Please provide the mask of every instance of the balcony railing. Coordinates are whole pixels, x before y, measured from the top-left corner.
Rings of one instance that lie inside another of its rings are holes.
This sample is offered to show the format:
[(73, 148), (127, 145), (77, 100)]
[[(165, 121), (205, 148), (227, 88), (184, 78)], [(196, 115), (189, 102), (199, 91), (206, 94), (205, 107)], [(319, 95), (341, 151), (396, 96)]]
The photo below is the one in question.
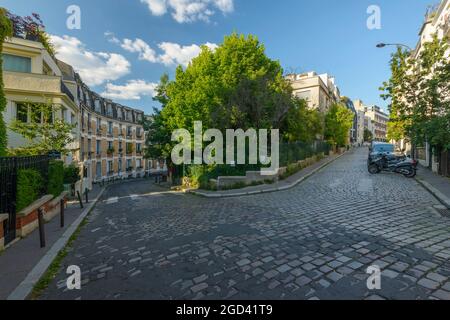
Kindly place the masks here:
[(69, 97), (71, 101), (75, 102), (75, 99), (73, 95), (64, 83), (64, 82), (61, 81), (61, 92), (65, 94)]

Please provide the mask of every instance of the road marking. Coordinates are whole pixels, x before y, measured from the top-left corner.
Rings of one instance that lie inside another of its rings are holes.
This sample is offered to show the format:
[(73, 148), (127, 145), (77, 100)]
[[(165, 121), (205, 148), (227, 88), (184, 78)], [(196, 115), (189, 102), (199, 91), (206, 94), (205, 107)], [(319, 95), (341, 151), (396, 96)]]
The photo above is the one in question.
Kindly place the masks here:
[(110, 199), (106, 200), (106, 204), (113, 204), (118, 202), (119, 198), (117, 197), (111, 197), (113, 198), (108, 198)]

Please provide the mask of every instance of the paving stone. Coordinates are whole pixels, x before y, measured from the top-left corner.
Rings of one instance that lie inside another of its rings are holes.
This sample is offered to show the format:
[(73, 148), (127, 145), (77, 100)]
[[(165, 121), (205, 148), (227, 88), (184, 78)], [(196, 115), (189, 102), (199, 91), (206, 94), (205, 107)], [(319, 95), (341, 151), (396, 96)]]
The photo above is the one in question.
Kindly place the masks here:
[(429, 279), (422, 279), (418, 281), (418, 284), (426, 288), (431, 289), (433, 290), (438, 288), (439, 287), (439, 283)]
[(426, 275), (426, 279), (427, 278), (442, 284), (443, 283), (447, 280), (448, 280), (448, 278), (436, 273), (430, 273)]
[(278, 272), (283, 273), (290, 271), (292, 268), (290, 266), (286, 265), (283, 265), (277, 268), (277, 270)]
[(206, 283), (201, 283), (196, 285), (192, 287), (191, 286), (191, 291), (195, 294), (199, 292), (208, 288), (208, 284)]

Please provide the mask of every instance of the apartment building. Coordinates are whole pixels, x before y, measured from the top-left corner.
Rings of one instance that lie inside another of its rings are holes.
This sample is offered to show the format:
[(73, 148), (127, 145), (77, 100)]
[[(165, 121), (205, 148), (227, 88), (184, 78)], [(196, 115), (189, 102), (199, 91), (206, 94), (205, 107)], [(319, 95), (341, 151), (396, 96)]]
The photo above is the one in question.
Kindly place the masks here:
[[(56, 109), (54, 117), (75, 125), (79, 123), (77, 102), (74, 95), (69, 89), (61, 71), (55, 61), (44, 48), (40, 42), (13, 37), (4, 42), (2, 53), (4, 90), (7, 101), (7, 106), (4, 114), (4, 118), (7, 125), (16, 120), (25, 122), (36, 121), (36, 117), (32, 117), (32, 108), (38, 104), (49, 103), (61, 107)], [(28, 143), (22, 136), (8, 129), (8, 148), (18, 148)], [(79, 141), (77, 140), (67, 148), (75, 150), (63, 159), (68, 163), (79, 160), (79, 155), (77, 151), (79, 147)], [(76, 139), (80, 132), (78, 126), (71, 132)]]
[(364, 127), (358, 126), (358, 132), (364, 136), (364, 131), (365, 129), (369, 130), (372, 134), (374, 140), (381, 141), (387, 141), (387, 125), (389, 121), (389, 115), (384, 112), (380, 107), (374, 105), (370, 106), (365, 105), (362, 100), (355, 100), (354, 103), (355, 108), (358, 112), (358, 117), (362, 119), (364, 115)]
[(104, 98), (89, 89), (82, 81), (79, 76), (75, 75), (77, 86), (77, 95), (79, 102), (81, 117), (81, 127), (80, 148), (84, 177), (93, 182), (98, 182), (106, 179), (136, 177), (145, 176), (145, 162), (143, 157), (144, 135), (142, 124), (144, 112), (127, 107)]
[(308, 103), (310, 108), (317, 109), (323, 112), (327, 112), (331, 105), (334, 103), (340, 102), (340, 92), (338, 87), (335, 82), (335, 78), (327, 74), (318, 74), (315, 72), (307, 72), (309, 73), (297, 74), (290, 74), (286, 76), (286, 79), (290, 81), (292, 85), (294, 95), (302, 99), (305, 99)]
[[(74, 162), (79, 163), (84, 178), (82, 188), (91, 188), (93, 182), (99, 182), (106, 179), (120, 179), (144, 176), (148, 161), (144, 161), (143, 152), (145, 137), (142, 121), (145, 115), (142, 111), (127, 107), (102, 97), (88, 88), (71, 66), (50, 56), (40, 42), (14, 37), (5, 42), (2, 53), (3, 63), (3, 74), (6, 98), (8, 102), (4, 117), (7, 124), (15, 119), (26, 121), (31, 121), (31, 110), (33, 104), (48, 102), (62, 107), (60, 112), (53, 116), (65, 119), (67, 122), (75, 125), (73, 132), (75, 143), (67, 148), (73, 150), (64, 160), (68, 163)], [(8, 135), (8, 146), (15, 149), (26, 143), (23, 137), (9, 130)]]
[[(446, 37), (450, 43), (450, 0), (443, 0), (438, 4), (429, 8), (425, 16), (425, 20), (420, 30), (418, 43), (412, 53), (413, 58), (418, 58), (423, 49), (426, 42), (432, 41), (434, 35), (437, 35), (440, 40)], [(442, 149), (440, 153), (434, 150), (428, 142), (424, 142), (422, 146), (414, 146), (414, 155), (423, 166), (430, 167), (435, 172), (445, 176), (450, 176), (450, 150)], [(412, 149), (409, 142), (403, 140), (396, 143), (404, 145)], [(450, 60), (450, 48), (446, 54)]]

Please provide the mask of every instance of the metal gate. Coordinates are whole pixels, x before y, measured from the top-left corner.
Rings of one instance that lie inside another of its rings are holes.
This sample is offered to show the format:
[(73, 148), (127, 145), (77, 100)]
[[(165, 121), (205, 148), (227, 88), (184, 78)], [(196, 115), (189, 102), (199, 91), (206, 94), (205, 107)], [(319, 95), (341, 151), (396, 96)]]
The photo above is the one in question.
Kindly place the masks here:
[(16, 239), (16, 220), (17, 186), (17, 179), (19, 170), (24, 169), (36, 169), (41, 175), (44, 182), (44, 186), (47, 186), (48, 173), (49, 157), (47, 156), (34, 156), (30, 157), (0, 157), (0, 214), (7, 213), (9, 219), (3, 222), (4, 237), (5, 245)]

